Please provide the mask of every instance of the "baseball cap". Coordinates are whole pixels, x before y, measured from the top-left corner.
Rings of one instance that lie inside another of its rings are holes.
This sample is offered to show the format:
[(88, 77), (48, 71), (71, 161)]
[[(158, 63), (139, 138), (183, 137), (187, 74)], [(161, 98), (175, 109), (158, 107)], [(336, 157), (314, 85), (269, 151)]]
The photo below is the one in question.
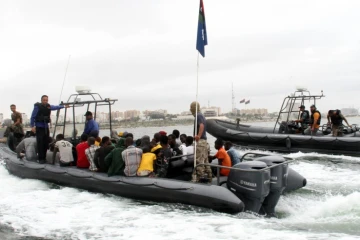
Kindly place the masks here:
[(315, 108), (317, 107), (313, 104), (313, 105), (310, 106), (311, 109), (312, 107)]
[(159, 134), (163, 136), (166, 136), (168, 134), (164, 131), (160, 131)]
[(92, 116), (92, 112), (88, 111), (87, 111), (84, 116)]
[(302, 105), (298, 108), (306, 108), (304, 107), (306, 106)]

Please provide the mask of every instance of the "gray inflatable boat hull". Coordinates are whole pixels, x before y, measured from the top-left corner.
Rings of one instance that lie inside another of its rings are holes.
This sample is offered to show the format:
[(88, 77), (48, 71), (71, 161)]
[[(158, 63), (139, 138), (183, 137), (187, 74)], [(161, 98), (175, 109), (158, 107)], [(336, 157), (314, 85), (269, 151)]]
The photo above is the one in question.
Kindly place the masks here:
[[(109, 177), (103, 173), (97, 173), (72, 167), (61, 167), (56, 165), (42, 164), (17, 159), (16, 154), (2, 144), (0, 144), (0, 155), (5, 159), (6, 167), (10, 173), (21, 178), (36, 179), (45, 181), (61, 185), (102, 193), (108, 193), (128, 198), (158, 202), (179, 203), (197, 206), (212, 209), (220, 212), (233, 213), (237, 213), (243, 211), (245, 207), (243, 202), (234, 194), (225, 187), (225, 184), (221, 186), (214, 185), (187, 182), (185, 181), (160, 178), (132, 177), (117, 176)], [(288, 183), (284, 192), (288, 192), (296, 190), (306, 185), (306, 179), (293, 170), (289, 170)], [(226, 181), (226, 177), (221, 179)]]
[(237, 124), (220, 120), (212, 119), (207, 120), (207, 132), (215, 137), (238, 144), (245, 148), (254, 149), (266, 150), (286, 153), (297, 152), (313, 152), (329, 154), (340, 154), (356, 156), (360, 156), (360, 138), (358, 132), (341, 137), (324, 136), (318, 135), (314, 136), (310, 136), (298, 134), (280, 134), (272, 133), (273, 128), (249, 126), (250, 125), (241, 125), (237, 126)]
[(16, 156), (10, 149), (2, 147), (0, 153), (5, 159), (6, 167), (11, 174), (22, 178), (37, 179), (61, 185), (88, 190), (93, 192), (108, 193), (124, 197), (142, 200), (147, 200), (157, 202), (182, 203), (211, 209), (222, 212), (231, 213), (237, 213), (243, 211), (244, 207), (243, 202), (227, 189), (219, 186), (188, 182), (176, 180), (157, 178), (125, 177), (121, 176), (109, 177), (103, 173), (94, 173), (87, 170), (81, 170), (74, 167), (62, 167), (54, 165), (44, 164), (40, 164), (33, 162), (17, 160)]

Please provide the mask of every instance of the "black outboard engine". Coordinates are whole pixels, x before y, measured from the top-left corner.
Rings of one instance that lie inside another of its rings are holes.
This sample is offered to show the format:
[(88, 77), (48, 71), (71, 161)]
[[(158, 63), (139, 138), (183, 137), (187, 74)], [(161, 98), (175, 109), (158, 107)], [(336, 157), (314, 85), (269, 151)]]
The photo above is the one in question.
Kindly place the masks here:
[(272, 156), (266, 156), (254, 159), (254, 160), (264, 162), (269, 167), (276, 165), (279, 165), (270, 169), (271, 176), (270, 187), (270, 191), (269, 195), (265, 199), (259, 214), (264, 214), (271, 217), (276, 217), (275, 212), (275, 208), (279, 200), (282, 193), (287, 186), (288, 174), (288, 164), (283, 164), (286, 160), (281, 156), (276, 155)]
[(258, 213), (266, 196), (270, 193), (270, 169), (260, 171), (268, 166), (264, 162), (256, 161), (248, 161), (246, 162), (242, 162), (233, 166), (234, 168), (242, 169), (246, 171), (238, 171), (231, 169), (228, 177), (227, 184), (228, 189), (234, 193), (238, 197), (242, 200), (245, 205), (245, 211), (250, 211)]

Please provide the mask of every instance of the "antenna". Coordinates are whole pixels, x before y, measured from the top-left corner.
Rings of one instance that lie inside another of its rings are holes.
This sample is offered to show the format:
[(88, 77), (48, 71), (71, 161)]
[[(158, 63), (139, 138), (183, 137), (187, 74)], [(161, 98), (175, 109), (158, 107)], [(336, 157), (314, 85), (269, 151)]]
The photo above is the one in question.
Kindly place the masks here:
[(69, 64), (71, 56), (72, 55), (69, 55), (66, 67), (66, 69), (63, 81), (60, 95), (59, 100), (60, 103), (61, 101), (62, 94), (64, 86), (64, 85), (66, 78)]

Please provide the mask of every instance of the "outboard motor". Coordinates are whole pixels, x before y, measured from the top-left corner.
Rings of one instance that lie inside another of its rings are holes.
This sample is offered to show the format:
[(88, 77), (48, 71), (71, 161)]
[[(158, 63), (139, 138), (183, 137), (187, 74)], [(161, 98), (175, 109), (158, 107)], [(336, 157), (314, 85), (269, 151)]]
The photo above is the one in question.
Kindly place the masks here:
[(254, 160), (263, 162), (269, 167), (279, 164), (282, 164), (277, 166), (270, 169), (271, 176), (270, 187), (270, 193), (265, 199), (261, 208), (260, 213), (272, 217), (276, 217), (275, 212), (275, 208), (279, 200), (282, 193), (287, 186), (288, 174), (288, 164), (283, 164), (286, 160), (281, 156), (276, 155), (272, 156), (266, 156), (254, 159)]
[(228, 189), (234, 193), (245, 205), (245, 211), (250, 211), (258, 213), (266, 196), (270, 193), (270, 170), (261, 170), (268, 166), (263, 162), (257, 161), (248, 161), (246, 162), (242, 162), (233, 166), (233, 168), (242, 169), (242, 171), (231, 169), (228, 177), (227, 184)]
[(284, 191), (285, 192), (290, 192), (304, 187), (305, 185), (306, 187), (307, 182), (306, 178), (305, 178), (297, 172), (291, 168), (289, 168), (288, 173), (287, 185)]

